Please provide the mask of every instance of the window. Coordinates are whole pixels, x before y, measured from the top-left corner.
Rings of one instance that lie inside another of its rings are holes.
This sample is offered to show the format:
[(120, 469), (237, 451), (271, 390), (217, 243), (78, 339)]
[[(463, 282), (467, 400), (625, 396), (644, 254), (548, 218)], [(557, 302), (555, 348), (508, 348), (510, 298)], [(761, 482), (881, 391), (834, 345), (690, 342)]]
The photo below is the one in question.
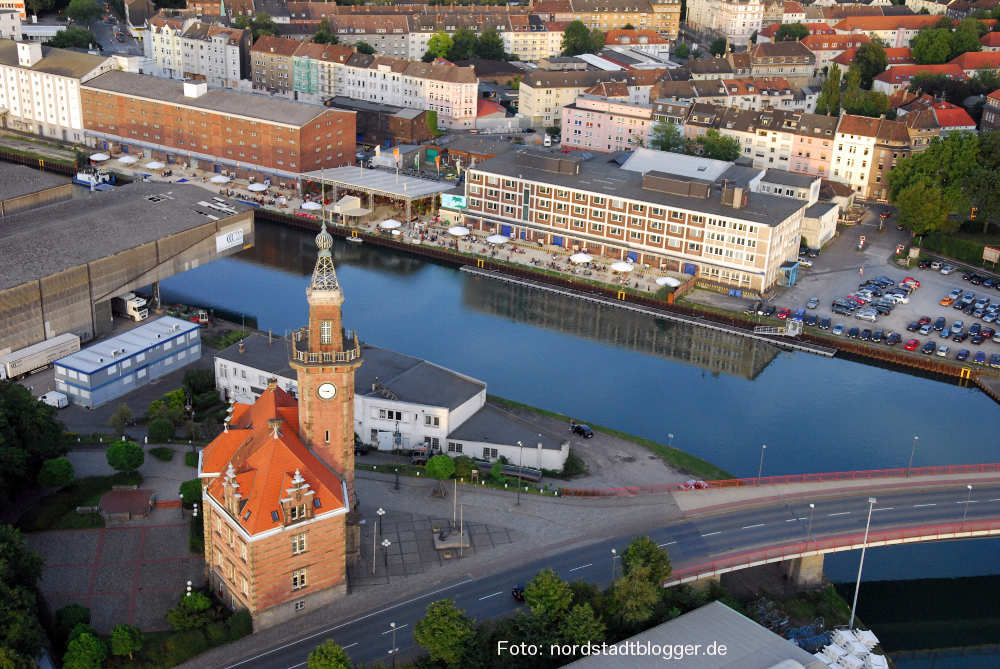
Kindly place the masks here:
[(304, 610), (305, 608), (305, 604), (304, 600), (299, 600), (301, 601), (296, 601), (294, 604), (294, 608), (295, 612), (300, 612)]
[(388, 409), (379, 409), (379, 418), (390, 420), (395, 420), (399, 421), (403, 420), (403, 415), (401, 411), (399, 411)]
[(332, 325), (331, 321), (321, 321), (320, 326), (320, 344), (328, 344), (332, 343)]
[(448, 447), (447, 449), (449, 453), (463, 453), (463, 444), (456, 442), (448, 442)]
[(301, 569), (293, 572), (292, 577), (292, 590), (298, 590), (307, 586), (307, 569)]
[(425, 418), (425, 425), (429, 426), (440, 427), (440, 419), (438, 416), (434, 416), (426, 415)]
[(483, 450), (483, 458), (488, 460), (490, 459), (494, 459), (498, 457), (498, 452), (496, 448), (484, 447)]
[(303, 503), (299, 505), (294, 505), (289, 507), (289, 519), (293, 521), (305, 519), (306, 515), (306, 507)]
[(304, 553), (307, 550), (306, 533), (301, 533), (292, 536), (292, 554), (296, 555)]

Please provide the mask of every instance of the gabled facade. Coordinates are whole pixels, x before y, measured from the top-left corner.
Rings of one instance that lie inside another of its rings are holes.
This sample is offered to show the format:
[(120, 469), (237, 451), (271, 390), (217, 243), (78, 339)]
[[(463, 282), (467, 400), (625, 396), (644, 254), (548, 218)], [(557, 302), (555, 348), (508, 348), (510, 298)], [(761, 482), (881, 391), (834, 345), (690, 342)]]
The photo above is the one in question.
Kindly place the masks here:
[(153, 62), (151, 74), (169, 78), (207, 81), (210, 86), (216, 87), (237, 88), (242, 77), (249, 76), (249, 52), (253, 34), (248, 30), (222, 27), (200, 22), (192, 18), (169, 18), (158, 15), (150, 21), (146, 37), (143, 41), (144, 55)]
[(751, 36), (761, 29), (764, 15), (764, 3), (760, 0), (691, 0), (687, 6), (687, 23), (696, 30), (724, 37), (734, 45), (744, 46), (750, 43)]

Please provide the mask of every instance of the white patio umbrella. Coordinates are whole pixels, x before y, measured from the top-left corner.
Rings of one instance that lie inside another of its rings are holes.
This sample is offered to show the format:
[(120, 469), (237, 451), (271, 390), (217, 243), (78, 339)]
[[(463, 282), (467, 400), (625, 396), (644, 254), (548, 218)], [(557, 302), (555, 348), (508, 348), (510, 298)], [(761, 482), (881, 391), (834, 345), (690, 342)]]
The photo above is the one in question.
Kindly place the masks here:
[(387, 219), (379, 224), (379, 227), (384, 230), (394, 230), (402, 226), (402, 224), (400, 221), (393, 219)]
[(312, 201), (307, 201), (302, 203), (301, 209), (306, 210), (318, 210), (322, 209), (322, 204), (318, 202)]
[(447, 230), (448, 234), (459, 237), (465, 236), (469, 234), (469, 229), (461, 226), (453, 226)]
[(629, 272), (633, 271), (633, 264), (626, 262), (616, 262), (611, 265), (611, 269), (616, 272)]
[(228, 183), (232, 180), (228, 177), (220, 174), (215, 176), (211, 177), (210, 182), (216, 184), (223, 184)]
[(96, 153), (89, 156), (90, 160), (97, 162), (107, 161), (110, 157), (107, 153)]
[(400, 230), (395, 230), (395, 229), (391, 231), (391, 234), (394, 236), (399, 236), (402, 234)]
[(503, 244), (511, 240), (509, 237), (502, 235), (491, 235), (486, 238), (486, 241), (491, 244)]
[(593, 261), (593, 257), (589, 254), (583, 253), (577, 253), (570, 256), (569, 261), (575, 264), (582, 264), (587, 263)]
[(658, 285), (665, 285), (673, 287), (679, 287), (682, 283), (681, 281), (673, 277), (660, 277), (655, 280)]
[(154, 170), (162, 169), (165, 165), (164, 163), (157, 161), (152, 161), (145, 164), (146, 168)]
[(268, 189), (268, 185), (261, 183), (253, 183), (248, 186), (248, 190), (252, 192), (263, 192)]
[(128, 165), (138, 162), (138, 160), (136, 157), (128, 155), (123, 155), (117, 159), (120, 163)]

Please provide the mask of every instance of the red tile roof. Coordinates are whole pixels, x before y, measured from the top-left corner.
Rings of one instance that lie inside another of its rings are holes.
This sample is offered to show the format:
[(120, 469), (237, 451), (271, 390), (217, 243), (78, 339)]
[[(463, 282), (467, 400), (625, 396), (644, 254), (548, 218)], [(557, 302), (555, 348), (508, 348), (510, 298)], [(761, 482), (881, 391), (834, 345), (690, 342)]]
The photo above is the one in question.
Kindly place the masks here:
[(1000, 52), (965, 52), (948, 62), (959, 66), (964, 70), (992, 69), (996, 69), (1000, 68)]
[[(345, 508), (343, 481), (303, 444), (298, 435), (298, 401), (285, 391), (271, 383), (253, 405), (235, 404), (229, 430), (221, 434), (207, 446), (201, 456), (199, 475), (208, 481), (206, 494), (225, 508), (223, 486), (224, 476), (231, 465), (241, 498), (237, 521), (249, 534), (256, 534), (283, 526), (281, 501), (296, 472), (300, 473), (320, 503), (317, 514)], [(270, 419), (281, 419), (276, 437), (269, 424)]]
[(838, 23), (834, 27), (838, 32), (867, 31), (903, 29), (918, 30), (928, 26), (932, 26), (941, 19), (941, 15), (918, 15), (882, 16), (854, 16), (846, 18)]
[[(915, 64), (909, 47), (902, 47), (900, 48), (888, 48), (884, 49), (887, 55), (889, 66)], [(843, 52), (833, 59), (833, 62), (845, 67), (850, 65), (854, 60), (858, 51), (858, 48), (852, 48)]]
[(920, 73), (941, 75), (958, 80), (963, 80), (967, 78), (961, 67), (953, 63), (934, 65), (900, 65), (891, 67), (874, 78), (878, 81), (891, 84), (898, 84), (907, 82), (916, 75)]
[(975, 128), (976, 124), (969, 114), (962, 108), (947, 102), (942, 101), (934, 104), (932, 107), (939, 126), (944, 129), (959, 128)]
[(1000, 89), (998, 89), (987, 95), (988, 99), (1000, 101)]
[(481, 97), (477, 101), (477, 117), (482, 117), (497, 113), (505, 115), (507, 110), (501, 105)]
[(608, 30), (605, 34), (605, 45), (620, 45), (625, 44), (629, 45), (644, 44), (669, 44), (669, 40), (653, 30), (630, 30), (617, 29), (613, 30)]
[(838, 50), (844, 50), (850, 48), (858, 48), (862, 45), (871, 41), (866, 35), (854, 34), (822, 35), (814, 35), (810, 34), (800, 41), (811, 51)]
[(981, 45), (985, 47), (1000, 48), (1000, 32), (988, 32), (981, 37), (980, 39)]
[(804, 14), (805, 11), (800, 3), (788, 0), (783, 1), (783, 14)]
[(257, 53), (272, 54), (290, 57), (302, 43), (298, 40), (265, 35), (258, 38), (251, 49), (251, 52)]

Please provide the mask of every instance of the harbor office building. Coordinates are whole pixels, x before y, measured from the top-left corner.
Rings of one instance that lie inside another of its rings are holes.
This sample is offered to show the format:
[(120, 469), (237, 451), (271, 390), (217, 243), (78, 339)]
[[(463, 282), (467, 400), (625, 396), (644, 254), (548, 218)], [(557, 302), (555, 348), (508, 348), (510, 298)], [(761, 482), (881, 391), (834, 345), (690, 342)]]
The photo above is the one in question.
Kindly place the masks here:
[(572, 252), (581, 251), (615, 260), (627, 260), (656, 269), (682, 272), (696, 276), (699, 285), (758, 294), (794, 282), (806, 200), (763, 192), (765, 170), (715, 160), (639, 148), (632, 153), (591, 156), (585, 154), (556, 154), (534, 150), (514, 151), (491, 159), (468, 169), (465, 190), (465, 222), (474, 229), (547, 244)]
[(153, 380), (170, 373), (199, 359), (201, 355), (200, 324), (165, 316), (61, 358), (54, 363), (56, 390), (66, 394), (72, 404), (92, 409), (118, 398)]

